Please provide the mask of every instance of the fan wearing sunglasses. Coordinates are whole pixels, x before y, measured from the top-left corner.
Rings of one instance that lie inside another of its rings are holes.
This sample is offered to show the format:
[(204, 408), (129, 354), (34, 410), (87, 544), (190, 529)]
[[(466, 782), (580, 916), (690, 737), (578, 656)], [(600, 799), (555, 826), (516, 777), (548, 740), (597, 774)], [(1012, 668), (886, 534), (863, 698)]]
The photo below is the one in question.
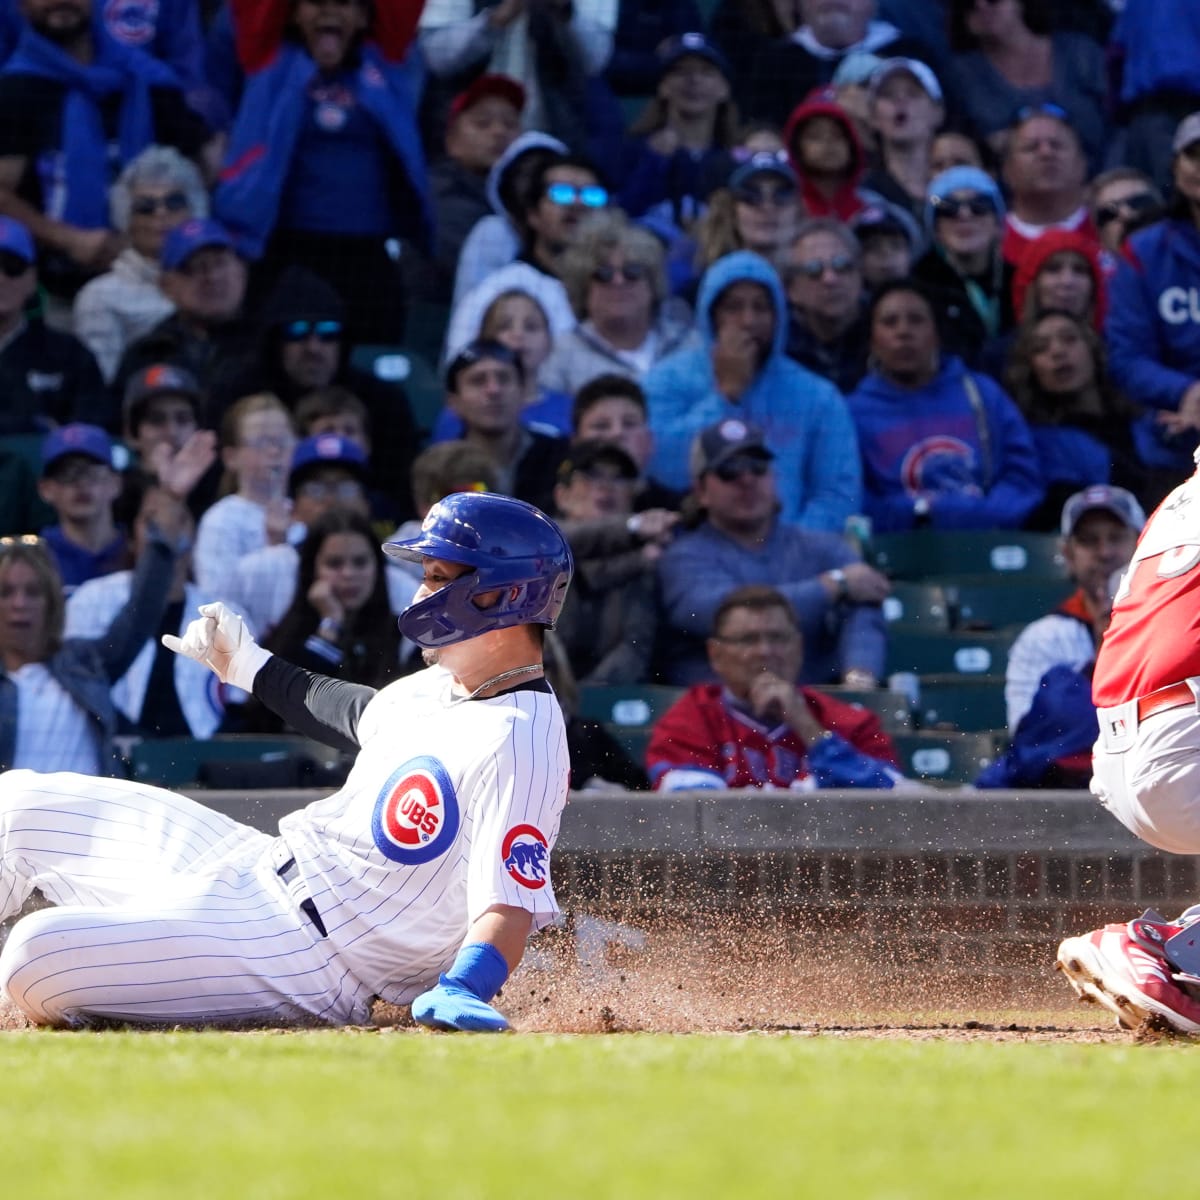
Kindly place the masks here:
[(273, 392), (293, 413), (303, 397), (319, 389), (340, 385), (364, 403), (374, 444), (387, 449), (387, 454), (372, 457), (366, 481), (380, 516), (398, 521), (412, 514), (409, 471), (417, 440), (414, 418), (402, 385), (380, 379), (350, 363), (351, 336), (346, 306), (330, 284), (300, 265), (286, 270), (262, 306), (263, 333), (253, 352), (244, 358), (215, 399), (220, 412), (238, 397), (259, 392)]
[(113, 381), (125, 348), (171, 314), (172, 304), (159, 287), (161, 251), (167, 232), (190, 218), (208, 216), (209, 198), (198, 168), (172, 147), (150, 146), (124, 169), (110, 191), (109, 204), (112, 228), (128, 237), (128, 245), (121, 251), (107, 272), (89, 281), (76, 296), (73, 309), (73, 327), (77, 337), (91, 350), (107, 382)]
[(1105, 256), (1106, 271), (1110, 274), (1115, 270), (1116, 258), (1131, 227), (1144, 225), (1161, 213), (1164, 203), (1162, 194), (1150, 177), (1135, 168), (1125, 166), (1114, 168), (1099, 175), (1091, 182), (1092, 216)]
[(812, 218), (802, 224), (792, 245), (784, 271), (789, 309), (787, 354), (807, 368), (831, 380), (844, 395), (855, 387), (867, 370), (865, 298), (859, 241), (844, 224), (829, 218)]
[(783, 460), (769, 448), (762, 428), (733, 416), (702, 429), (693, 441), (689, 457), (692, 511), (699, 514), (691, 529), (669, 542), (659, 562), (659, 582), (671, 636), (664, 641), (669, 682), (689, 685), (712, 677), (703, 644), (722, 599), (737, 587), (753, 583), (771, 584), (785, 592), (806, 645), (803, 682), (872, 685), (883, 673), (885, 649), (884, 621), (879, 606), (891, 589), (886, 577), (862, 562), (839, 533), (805, 530), (781, 517), (777, 470)]
[(579, 324), (556, 340), (554, 350), (540, 372), (544, 386), (572, 395), (596, 377), (611, 373), (639, 379), (657, 362), (693, 337), (690, 310), (684, 301), (668, 296), (663, 246), (658, 238), (614, 209), (592, 217), (563, 259), (562, 279)]
[(588, 215), (603, 210), (609, 204), (609, 195), (594, 167), (587, 160), (563, 156), (552, 160), (534, 175), (530, 183), (522, 216), (524, 244), (518, 259), (553, 277), (560, 276), (562, 256), (579, 231), (581, 225)]
[(943, 327), (944, 349), (973, 365), (981, 363), (992, 341), (1003, 337), (1014, 325), (1011, 296), (1014, 267), (1004, 261), (1001, 251), (1005, 205), (996, 180), (976, 167), (955, 167), (935, 177), (928, 188), (925, 219), (932, 245), (913, 267), (913, 278), (920, 282), (933, 302)]

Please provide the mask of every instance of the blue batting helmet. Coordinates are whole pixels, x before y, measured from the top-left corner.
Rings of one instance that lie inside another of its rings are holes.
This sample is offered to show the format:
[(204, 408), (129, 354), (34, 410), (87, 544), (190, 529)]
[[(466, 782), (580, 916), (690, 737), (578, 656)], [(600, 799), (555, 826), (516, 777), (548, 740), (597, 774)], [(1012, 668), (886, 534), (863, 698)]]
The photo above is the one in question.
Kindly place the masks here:
[[(553, 625), (561, 609), (573, 571), (573, 558), (560, 529), (536, 507), (507, 496), (491, 493), (462, 492), (447, 496), (430, 508), (417, 538), (385, 543), (383, 549), (389, 556), (415, 561), (433, 557), (473, 568), (436, 592), (410, 605), (399, 617), (400, 632), (422, 647), (436, 648), (460, 642), (491, 630), (526, 624)], [(482, 593), (501, 591), (496, 603), (483, 609), (475, 602)]]

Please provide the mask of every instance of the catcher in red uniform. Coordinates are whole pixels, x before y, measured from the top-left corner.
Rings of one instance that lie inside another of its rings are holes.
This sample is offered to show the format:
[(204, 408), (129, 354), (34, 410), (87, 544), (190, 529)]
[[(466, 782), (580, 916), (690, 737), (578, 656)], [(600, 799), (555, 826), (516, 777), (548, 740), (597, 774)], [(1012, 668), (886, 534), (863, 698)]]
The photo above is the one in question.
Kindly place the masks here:
[[(1100, 733), (1093, 754), (1092, 792), (1131, 832), (1152, 845), (1175, 854), (1200, 854), (1200, 554), (1200, 470), (1165, 499), (1145, 527), (1115, 596), (1111, 621), (1100, 646), (1092, 681)], [(1057, 963), (1079, 995), (1111, 1009), (1124, 1027), (1135, 1028), (1151, 1016), (1179, 1032), (1200, 1034), (1200, 906), (1193, 906), (1172, 922), (1151, 910), (1127, 924), (1116, 924), (1061, 942)]]

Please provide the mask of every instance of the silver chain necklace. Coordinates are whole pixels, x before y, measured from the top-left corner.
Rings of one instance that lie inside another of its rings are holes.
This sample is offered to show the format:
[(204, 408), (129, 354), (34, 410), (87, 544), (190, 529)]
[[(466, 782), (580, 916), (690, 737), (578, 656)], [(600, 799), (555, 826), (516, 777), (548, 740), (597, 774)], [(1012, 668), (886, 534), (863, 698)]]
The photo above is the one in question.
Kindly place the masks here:
[(544, 669), (542, 663), (533, 663), (507, 670), (486, 680), (469, 693), (464, 695), (451, 696), (448, 703), (453, 705), (475, 699), (483, 692), (497, 684), (509, 679), (536, 672), (540, 672)]

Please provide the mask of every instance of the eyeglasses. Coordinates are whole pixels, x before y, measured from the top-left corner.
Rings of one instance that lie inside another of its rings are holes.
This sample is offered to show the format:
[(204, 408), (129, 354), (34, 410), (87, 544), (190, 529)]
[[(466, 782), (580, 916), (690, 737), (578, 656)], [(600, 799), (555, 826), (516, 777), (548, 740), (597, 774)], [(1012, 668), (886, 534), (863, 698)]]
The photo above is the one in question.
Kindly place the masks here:
[(9, 278), (18, 278), (28, 272), (32, 267), (32, 263), (14, 252), (8, 251), (0, 251), (0, 273)]
[(354, 502), (362, 497), (362, 487), (357, 481), (351, 480), (332, 481), (308, 480), (297, 487), (297, 495), (312, 500), (334, 500), (344, 502)]
[(816, 259), (810, 259), (797, 263), (795, 267), (797, 273), (810, 280), (819, 280), (827, 270), (832, 270), (837, 276), (846, 276), (854, 272), (857, 268), (857, 263), (851, 256), (840, 255), (828, 260)]
[(997, 211), (995, 201), (990, 197), (980, 192), (964, 198), (934, 196), (931, 201), (935, 219), (954, 219), (964, 211), (975, 217), (995, 215)]
[(344, 325), (338, 320), (295, 320), (285, 325), (280, 333), (283, 341), (292, 343), (304, 341), (314, 337), (321, 342), (330, 343), (341, 340)]
[(601, 208), (607, 206), (609, 197), (606, 189), (598, 185), (577, 186), (564, 183), (551, 183), (546, 187), (545, 195), (554, 204), (564, 206), (579, 204), (591, 208)]
[(763, 478), (769, 470), (769, 462), (761, 458), (742, 455), (730, 459), (718, 465), (712, 471), (722, 482), (730, 483), (748, 474), (756, 478)]
[(1096, 223), (1099, 228), (1104, 228), (1119, 219), (1127, 219), (1155, 208), (1158, 202), (1151, 193), (1145, 192), (1132, 195), (1119, 200), (1103, 204), (1096, 211)]
[(576, 477), (580, 477), (592, 483), (606, 484), (615, 486), (626, 485), (632, 485), (633, 480), (623, 473), (617, 467), (607, 468), (596, 465), (591, 467), (578, 469), (572, 473)]
[(637, 262), (627, 262), (620, 266), (602, 264), (595, 267), (591, 274), (591, 281), (602, 284), (609, 284), (613, 282), (619, 277), (627, 282), (634, 283), (645, 281), (650, 276), (650, 268), (645, 264)]
[(771, 649), (781, 649), (793, 644), (796, 635), (791, 632), (765, 632), (751, 632), (735, 635), (717, 635), (714, 640), (741, 649), (749, 649), (759, 644), (765, 645)]
[(160, 210), (169, 213), (178, 213), (191, 209), (190, 200), (184, 192), (175, 191), (160, 197), (146, 196), (136, 197), (131, 201), (130, 210), (133, 215), (142, 216), (152, 216)]
[(775, 188), (747, 187), (735, 188), (734, 195), (736, 202), (753, 207), (785, 207), (793, 202), (795, 195), (795, 189), (785, 186)]
[(1024, 106), (1018, 110), (1014, 124), (1019, 125), (1035, 117), (1042, 116), (1051, 117), (1063, 123), (1070, 124), (1069, 114), (1065, 108), (1053, 102), (1043, 102), (1036, 104)]

